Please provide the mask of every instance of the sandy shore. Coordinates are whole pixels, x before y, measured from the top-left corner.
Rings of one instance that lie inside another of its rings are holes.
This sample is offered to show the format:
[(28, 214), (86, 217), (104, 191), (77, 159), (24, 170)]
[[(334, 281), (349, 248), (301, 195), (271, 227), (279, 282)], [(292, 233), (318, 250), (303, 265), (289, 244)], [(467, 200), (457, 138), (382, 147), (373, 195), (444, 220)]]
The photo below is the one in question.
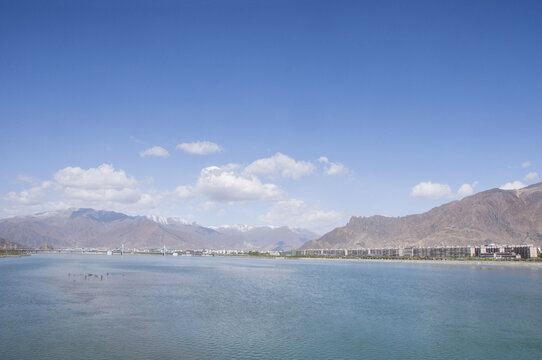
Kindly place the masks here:
[(494, 266), (527, 267), (541, 269), (542, 271), (542, 261), (494, 261), (460, 260), (418, 260), (396, 259), (367, 259), (329, 258), (306, 258), (301, 257), (297, 258), (289, 258), (289, 260), (325, 261), (338, 261), (355, 262), (378, 263), (394, 263), (417, 264), (429, 264), (452, 265), (464, 265), (481, 267), (482, 266)]

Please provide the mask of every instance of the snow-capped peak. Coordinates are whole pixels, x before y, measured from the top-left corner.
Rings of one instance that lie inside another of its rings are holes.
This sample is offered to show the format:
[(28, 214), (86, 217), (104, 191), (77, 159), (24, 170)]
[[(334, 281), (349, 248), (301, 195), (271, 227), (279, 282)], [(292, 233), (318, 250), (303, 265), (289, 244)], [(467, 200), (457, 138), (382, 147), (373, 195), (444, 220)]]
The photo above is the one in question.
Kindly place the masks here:
[(189, 222), (182, 218), (178, 217), (167, 217), (152, 215), (148, 215), (147, 218), (148, 219), (160, 224), (164, 225), (173, 224), (189, 224)]
[(226, 224), (218, 226), (209, 226), (207, 227), (217, 231), (231, 230), (236, 231), (243, 232), (247, 232), (254, 229), (274, 229), (279, 228), (279, 226), (263, 225), (259, 226), (255, 225), (235, 224), (230, 225)]

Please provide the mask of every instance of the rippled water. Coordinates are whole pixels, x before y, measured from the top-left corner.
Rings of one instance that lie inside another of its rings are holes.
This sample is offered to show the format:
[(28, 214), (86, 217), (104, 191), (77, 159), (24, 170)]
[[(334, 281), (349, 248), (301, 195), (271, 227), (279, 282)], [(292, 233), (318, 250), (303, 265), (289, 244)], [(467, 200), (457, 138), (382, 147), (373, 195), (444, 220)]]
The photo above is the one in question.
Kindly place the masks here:
[(481, 266), (281, 260), (265, 259), (138, 256), (37, 255), (15, 259), (0, 259), (0, 342), (2, 359), (346, 359), (538, 359), (542, 357), (542, 269)]

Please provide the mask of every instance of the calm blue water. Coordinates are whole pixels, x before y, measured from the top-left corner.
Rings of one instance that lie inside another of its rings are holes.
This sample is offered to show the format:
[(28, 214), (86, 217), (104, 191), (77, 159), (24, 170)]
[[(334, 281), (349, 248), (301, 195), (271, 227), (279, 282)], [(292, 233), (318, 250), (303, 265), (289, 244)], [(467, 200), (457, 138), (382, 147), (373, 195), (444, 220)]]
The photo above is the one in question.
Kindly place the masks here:
[(232, 258), (136, 256), (38, 255), (30, 257), (0, 260), (0, 345), (1, 359), (357, 359), (542, 359), (542, 269), (457, 265), (344, 262)]

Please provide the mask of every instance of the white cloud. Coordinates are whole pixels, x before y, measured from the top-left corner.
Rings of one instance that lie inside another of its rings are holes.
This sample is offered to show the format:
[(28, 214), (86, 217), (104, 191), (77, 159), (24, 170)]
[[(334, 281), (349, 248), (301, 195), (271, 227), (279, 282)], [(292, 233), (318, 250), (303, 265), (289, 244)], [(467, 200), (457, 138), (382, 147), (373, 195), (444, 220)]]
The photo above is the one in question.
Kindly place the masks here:
[(154, 146), (139, 153), (140, 157), (142, 157), (142, 158), (151, 156), (156, 157), (165, 157), (163, 158), (169, 157), (169, 152), (164, 148), (160, 146)]
[(178, 144), (176, 148), (184, 151), (190, 154), (195, 155), (205, 155), (222, 151), (222, 148), (217, 144), (212, 142), (206, 141), (197, 141), (195, 142)]
[(83, 169), (79, 167), (67, 167), (57, 171), (51, 181), (45, 181), (38, 185), (33, 186), (18, 193), (10, 192), (1, 199), (8, 205), (3, 207), (6, 213), (14, 214), (72, 207), (89, 207), (129, 212), (137, 210), (155, 208), (161, 195), (154, 193), (143, 193), (139, 187), (140, 183), (132, 177), (127, 176), (123, 170), (115, 170), (113, 166), (108, 164), (103, 164), (95, 168)]
[(513, 190), (520, 189), (526, 186), (526, 185), (519, 181), (512, 181), (514, 182), (509, 182), (500, 187), (501, 190)]
[(430, 182), (421, 182), (412, 188), (410, 196), (415, 198), (430, 199), (437, 199), (452, 195), (452, 191), (449, 185), (443, 184), (434, 183)]
[(461, 199), (467, 196), (474, 194), (474, 189), (478, 184), (478, 182), (476, 181), (472, 184), (463, 184), (458, 190), (456, 196), (459, 199)]
[(252, 201), (256, 200), (273, 201), (279, 200), (282, 196), (282, 191), (274, 184), (263, 184), (256, 176), (245, 173), (241, 173), (239, 165), (231, 164), (221, 167), (213, 166), (202, 169), (195, 186), (181, 186), (177, 187), (176, 192), (179, 197), (184, 198), (191, 196), (204, 196), (214, 201), (223, 202), (229, 202)]
[(324, 156), (323, 156), (318, 159), (318, 162), (325, 164), (324, 170), (325, 174), (330, 175), (334, 175), (346, 173), (348, 172), (348, 169), (341, 163), (330, 162), (328, 158)]
[(54, 179), (59, 187), (61, 195), (64, 201), (75, 207), (92, 207), (122, 210), (128, 210), (136, 208), (150, 208), (155, 207), (158, 195), (143, 194), (139, 188), (139, 183), (132, 177), (127, 176), (123, 170), (115, 170), (113, 166), (108, 164), (103, 164), (95, 168), (90, 168), (86, 170), (78, 167), (67, 167), (58, 171), (54, 174)]
[(329, 159), (327, 157), (323, 156), (321, 156), (318, 160), (319, 162), (324, 163), (329, 163)]
[(17, 206), (21, 206), (36, 205), (42, 202), (46, 196), (46, 192), (53, 184), (49, 181), (45, 181), (40, 184), (32, 187), (28, 189), (23, 190), (19, 192), (10, 192), (6, 194), (3, 198), (4, 200), (12, 205)]
[(539, 176), (536, 172), (530, 172), (525, 176), (524, 180), (527, 181), (534, 181), (538, 180)]
[(141, 197), (141, 192), (137, 189), (124, 188), (120, 189), (109, 188), (93, 189), (78, 188), (70, 187), (65, 187), (63, 190), (63, 194), (66, 198), (83, 203), (94, 203), (109, 202), (127, 204), (136, 203)]
[(114, 189), (135, 188), (137, 185), (137, 181), (132, 177), (128, 177), (123, 170), (115, 170), (111, 164), (103, 164), (95, 168), (89, 168), (87, 171), (79, 167), (67, 167), (56, 172), (53, 179), (60, 185), (70, 188), (91, 189), (101, 189), (105, 188)]
[(475, 188), (478, 184), (478, 181), (476, 181), (471, 184), (466, 183), (461, 185), (458, 190), (455, 194), (452, 192), (451, 187), (447, 184), (441, 184), (429, 182), (421, 182), (412, 188), (410, 195), (411, 197), (425, 199), (439, 199), (443, 198), (456, 199), (461, 199), (467, 196), (474, 194)]
[(527, 162), (522, 163), (522, 168), (527, 168), (531, 166), (531, 162), (529, 161), (525, 161)]
[(332, 210), (326, 210), (314, 205), (307, 205), (304, 201), (295, 199), (289, 199), (277, 202), (266, 214), (259, 216), (260, 220), (273, 225), (286, 225), (291, 227), (306, 228), (316, 232), (321, 233), (328, 231), (337, 226), (344, 225), (347, 219), (339, 212)]
[(244, 168), (237, 164), (230, 164), (223, 166), (211, 166), (202, 169), (195, 185), (178, 186), (175, 190), (175, 194), (180, 198), (201, 196), (217, 202), (226, 203), (250, 201), (277, 201), (283, 199), (283, 193), (276, 184), (264, 183), (260, 180), (259, 175), (278, 176), (296, 179), (313, 171), (314, 166), (311, 162), (297, 161), (286, 155), (278, 153), (271, 157), (256, 160)]
[(343, 173), (348, 172), (342, 163), (330, 163), (329, 168), (328, 166), (325, 170), (325, 173), (328, 175), (334, 175)]
[(297, 161), (287, 155), (286, 155), (279, 152), (272, 156), (273, 157), (258, 159), (245, 168), (245, 173), (260, 176), (279, 176), (286, 178), (298, 179), (302, 176), (312, 173), (314, 169), (314, 165), (312, 163), (303, 161)]

